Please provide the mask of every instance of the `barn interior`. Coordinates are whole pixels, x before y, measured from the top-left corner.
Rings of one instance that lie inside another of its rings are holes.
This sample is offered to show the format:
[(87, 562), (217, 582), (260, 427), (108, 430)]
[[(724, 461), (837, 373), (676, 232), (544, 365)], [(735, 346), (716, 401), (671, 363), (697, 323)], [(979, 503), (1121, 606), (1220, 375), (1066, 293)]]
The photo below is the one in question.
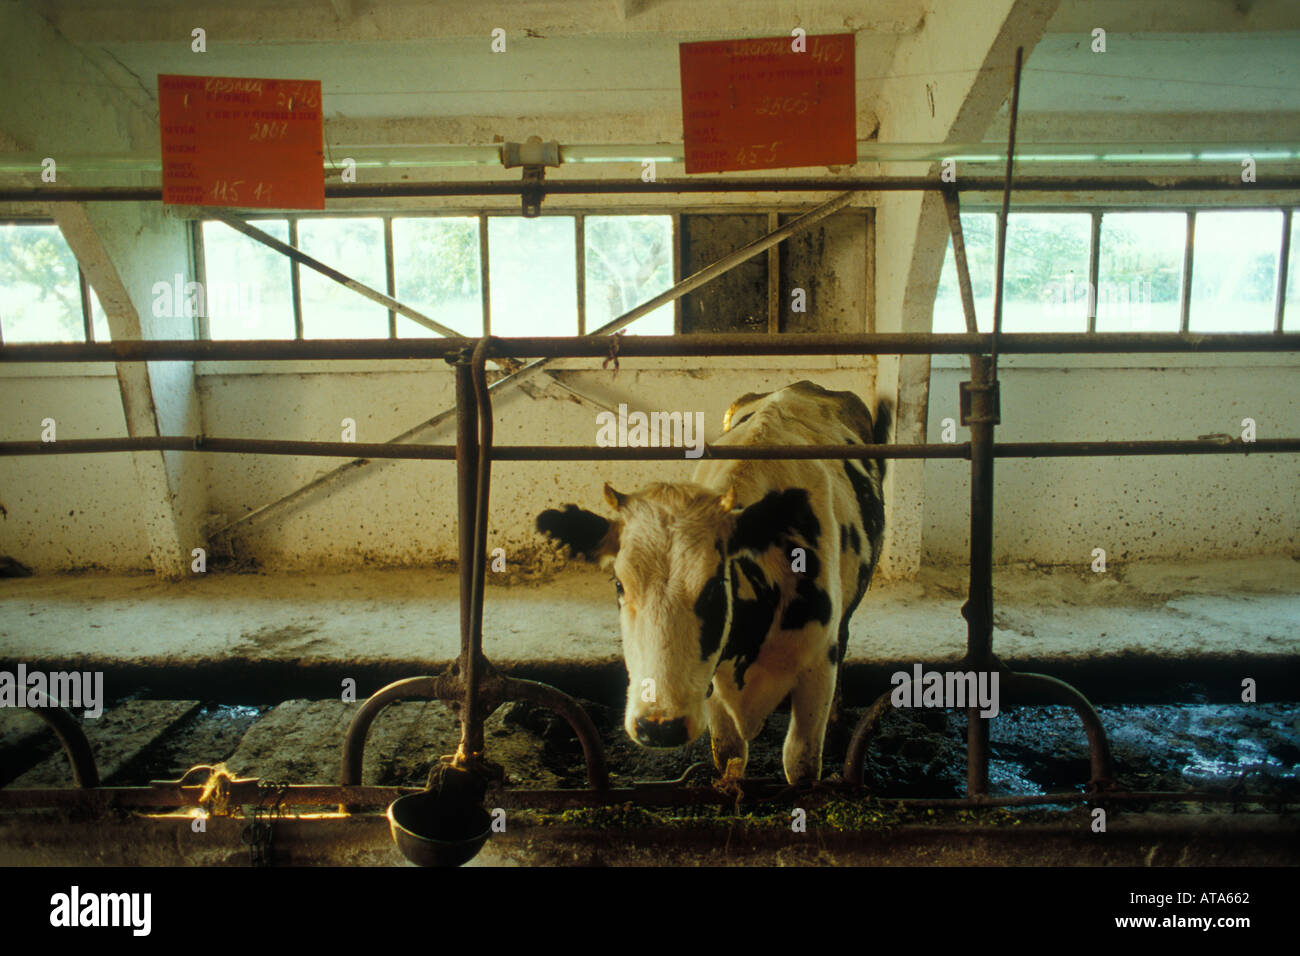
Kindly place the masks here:
[[(710, 444), (735, 398), (805, 380), (894, 404), (893, 444), (958, 448), (979, 425), (961, 400), (976, 372), (965, 350), (776, 352), (799, 335), (960, 334), (969, 329), (952, 239), (956, 197), (978, 332), (992, 331), (1003, 182), (1014, 112), (1015, 160), (1006, 230), (1001, 332), (1131, 338), (1132, 346), (1000, 354), (997, 442), (1187, 442), (1184, 452), (999, 458), (991, 512), (992, 650), (1008, 668), (1063, 680), (1087, 697), (1105, 730), (1113, 772), (1099, 790), (1097, 754), (1067, 695), (1029, 694), (992, 720), (983, 799), (972, 804), (964, 710), (886, 714), (862, 759), (863, 794), (840, 800), (853, 732), (897, 672), (963, 661), (972, 574), (972, 463), (967, 456), (892, 458), (884, 488), (887, 539), (871, 588), (851, 623), (841, 717), (827, 734), (824, 793), (782, 789), (783, 709), (769, 717), (740, 790), (717, 790), (707, 736), (671, 753), (641, 750), (620, 727), (627, 683), (610, 572), (568, 559), (536, 532), (536, 515), (571, 502), (601, 511), (602, 489), (690, 479), (693, 460), (494, 459), (482, 549), (482, 650), (497, 675), (558, 687), (591, 718), (613, 786), (637, 799), (587, 801), (592, 772), (580, 731), (541, 698), (502, 701), (483, 726), (483, 754), (505, 772), (485, 798), (506, 819), (468, 864), (1294, 864), (1300, 796), (1300, 400), (1300, 8), (1284, 0), (934, 0), (397, 2), (289, 0), (211, 4), (0, 2), (0, 440), (0, 671), (102, 673), (104, 712), (54, 729), (33, 707), (0, 706), (0, 864), (403, 864), (384, 807), (418, 790), (462, 738), (461, 714), (426, 694), (379, 710), (350, 781), (344, 738), (370, 696), (396, 680), (448, 673), (462, 655), (469, 471), (448, 460), (215, 451), (211, 440), (454, 444), (469, 370), (437, 354), (303, 359), (257, 351), (144, 362), (122, 353), (23, 353), (44, 344), (286, 342), (600, 336), (599, 351), (553, 357), (529, 375), (504, 362), (485, 364), (496, 447), (596, 445), (598, 415), (616, 410), (701, 412)], [(679, 43), (792, 36), (852, 35), (857, 162), (721, 174), (685, 173)], [(159, 74), (320, 80), (327, 195), (323, 211), (174, 205), (112, 192), (160, 188)], [(791, 226), (798, 230), (634, 319), (616, 341), (601, 330), (735, 252)], [(754, 349), (639, 356), (630, 340), (655, 335), (696, 342), (747, 334)], [(181, 438), (64, 455), (35, 442)], [(375, 788), (383, 803), (339, 810), (341, 784)], [(249, 851), (247, 826), (274, 817), (274, 843)], [(521, 181), (540, 176), (540, 215), (523, 215)], [(96, 779), (65, 750), (58, 733), (90, 748)], [(321, 274), (319, 263), (384, 295), (384, 302)], [(791, 802), (807, 808), (807, 831), (791, 830)], [(1143, 352), (1157, 334), (1182, 345)], [(726, 797), (673, 802), (685, 790)], [(904, 176), (928, 188), (881, 188)]]

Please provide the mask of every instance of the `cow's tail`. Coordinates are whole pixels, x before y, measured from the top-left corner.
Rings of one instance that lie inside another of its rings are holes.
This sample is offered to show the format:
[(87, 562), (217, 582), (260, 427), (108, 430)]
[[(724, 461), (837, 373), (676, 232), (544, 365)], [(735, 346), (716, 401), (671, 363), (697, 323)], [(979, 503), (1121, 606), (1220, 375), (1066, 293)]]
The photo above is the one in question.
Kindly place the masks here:
[[(893, 414), (893, 404), (884, 398), (877, 403), (874, 420), (873, 435), (873, 444), (887, 444), (891, 433)], [(885, 478), (887, 459), (880, 457), (877, 461), (880, 479), (882, 483)]]

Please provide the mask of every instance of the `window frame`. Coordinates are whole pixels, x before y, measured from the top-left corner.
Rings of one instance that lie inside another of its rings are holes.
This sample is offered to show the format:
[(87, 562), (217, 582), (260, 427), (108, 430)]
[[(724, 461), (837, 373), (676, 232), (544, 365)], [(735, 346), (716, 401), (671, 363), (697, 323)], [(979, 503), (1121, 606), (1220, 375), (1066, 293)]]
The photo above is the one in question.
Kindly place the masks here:
[[(556, 204), (547, 208), (540, 217), (573, 218), (575, 226), (577, 313), (577, 335), (588, 335), (585, 287), (586, 258), (585, 219), (589, 216), (663, 216), (671, 218), (672, 238), (672, 284), (682, 282), (682, 215), (767, 215), (770, 228), (784, 214), (800, 215), (814, 206), (780, 206), (772, 204), (740, 208), (733, 206), (649, 207), (625, 208), (582, 206), (566, 207)], [(313, 212), (269, 212), (244, 215), (245, 220), (255, 225), (258, 220), (286, 220), (289, 225), (290, 244), (297, 248), (297, 223), (302, 220), (351, 218), (383, 220), (385, 253), (386, 295), (395, 299), (395, 261), (392, 238), (392, 221), (399, 218), (477, 218), (479, 231), (480, 291), (484, 333), (491, 334), (490, 302), (491, 298), (488, 223), (489, 218), (521, 218), (517, 212), (501, 209), (467, 209), (443, 208), (436, 210), (356, 210)], [(875, 206), (847, 208), (841, 212), (863, 216), (866, 252), (868, 328), (874, 324), (874, 266)], [(779, 247), (767, 251), (769, 275), (768, 292), (769, 323), (766, 334), (780, 334), (775, 317), (779, 315)], [(222, 221), (214, 218), (200, 217), (190, 222), (197, 280), (207, 285), (206, 259), (203, 247), (203, 223)], [(289, 259), (296, 340), (302, 340), (301, 265)], [(673, 336), (682, 334), (682, 298), (673, 301)], [(396, 339), (396, 312), (389, 310), (388, 340)], [(211, 340), (206, 314), (200, 321), (200, 338)]]
[[(83, 338), (81, 342), (71, 344), (93, 344), (97, 341), (94, 336), (94, 324), (90, 285), (79, 260), (69, 246), (77, 265), (79, 297), (82, 313), (82, 330)], [(58, 228), (57, 222), (52, 217), (0, 217), (0, 227), (17, 226), (51, 226)], [(0, 345), (5, 344), (2, 315), (0, 317)], [(64, 238), (60, 229), (60, 239)], [(66, 239), (62, 239), (66, 245)]]
[[(1088, 284), (1093, 293), (1087, 316), (1087, 334), (1096, 334), (1099, 279), (1101, 218), (1104, 214), (1181, 213), (1185, 215), (1183, 268), (1179, 308), (1179, 333), (1189, 333), (1191, 297), (1194, 267), (1195, 227), (1197, 213), (1240, 212), (1278, 212), (1282, 214), (1281, 239), (1279, 244), (1275, 289), (1273, 334), (1281, 334), (1284, 329), (1290, 239), (1294, 214), (1300, 211), (1300, 204), (1221, 205), (1201, 203), (1192, 205), (1161, 205), (1149, 206), (1106, 204), (1036, 204), (1016, 207), (1009, 214), (1091, 214)], [(996, 236), (1001, 217), (1001, 207), (990, 202), (962, 204), (961, 214), (990, 214), (994, 216), (994, 231)], [(951, 234), (945, 248), (945, 261), (951, 248)], [(931, 312), (931, 330), (934, 326), (934, 316)]]

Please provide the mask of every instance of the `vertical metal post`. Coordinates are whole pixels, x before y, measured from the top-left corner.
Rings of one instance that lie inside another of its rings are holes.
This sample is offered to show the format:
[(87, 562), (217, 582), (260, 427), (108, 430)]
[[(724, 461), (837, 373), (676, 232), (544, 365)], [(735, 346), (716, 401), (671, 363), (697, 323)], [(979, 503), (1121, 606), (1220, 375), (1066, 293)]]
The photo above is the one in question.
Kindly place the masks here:
[(580, 213), (575, 216), (576, 287), (577, 335), (586, 335), (586, 300), (585, 264), (586, 260), (585, 239), (585, 215)]
[[(290, 259), (291, 273), (291, 291), (294, 327), (294, 339), (299, 340), (305, 339), (302, 304), (300, 267), (296, 260)], [(298, 222), (297, 218), (289, 218), (288, 223), (288, 244), (296, 249), (299, 245)]]
[(489, 218), (486, 213), (480, 213), (478, 218), (479, 226), (480, 283), (482, 321), (482, 335), (486, 336), (491, 333), (490, 270), (490, 251)]
[[(767, 332), (774, 335), (780, 332), (780, 246), (773, 246), (768, 250), (767, 259), (768, 283), (768, 315)], [(767, 224), (769, 233), (776, 231), (780, 226), (778, 213), (772, 212), (768, 214)]]
[[(458, 663), (459, 673), (467, 679), (478, 671), (472, 634), (477, 473), (478, 462), (477, 405), (468, 352), (463, 352), (454, 363), (457, 423), (457, 467), (460, 619), (461, 651)], [(467, 755), (482, 750), (481, 724), (477, 743), (471, 739), (470, 727), (475, 723), (477, 688), (468, 687), (461, 710), (462, 732), (460, 752)]]
[(1190, 303), (1192, 291), (1192, 278), (1194, 259), (1194, 245), (1196, 218), (1196, 210), (1188, 210), (1186, 227), (1180, 309), (1180, 321), (1179, 332), (1184, 333), (1189, 332), (1190, 312)]
[(1283, 331), (1288, 279), (1288, 273), (1292, 224), (1292, 211), (1289, 207), (1283, 210), (1283, 229), (1278, 274), (1278, 289), (1275, 312), (1274, 332), (1279, 334)]
[[(971, 441), (971, 497), (969, 598), (962, 611), (968, 622), (968, 645), (965, 667), (977, 671), (990, 671), (998, 667), (992, 652), (993, 611), (992, 582), (993, 539), (994, 426), (999, 422), (999, 399), (997, 377), (998, 337), (1001, 332), (1005, 251), (1017, 127), (1023, 48), (1017, 48), (1011, 97), (1008, 150), (996, 252), (994, 300), (990, 356), (971, 355), (971, 381), (964, 384), (962, 399), (963, 424), (969, 425)], [(989, 731), (988, 720), (980, 716), (978, 706), (967, 708), (967, 797), (988, 793)]]
[(1088, 280), (1089, 288), (1087, 304), (1086, 330), (1089, 334), (1096, 332), (1096, 323), (1100, 296), (1099, 281), (1100, 236), (1101, 226), (1101, 213), (1095, 210), (1091, 214), (1090, 246), (1089, 255), (1089, 275)]
[[(393, 220), (391, 216), (385, 216), (382, 221), (383, 225), (385, 256), (386, 294), (391, 298), (396, 298), (393, 232)], [(396, 312), (391, 307), (388, 311), (388, 338), (393, 339), (397, 338)]]
[[(993, 455), (994, 426), (997, 420), (997, 387), (993, 362), (989, 356), (973, 355), (971, 380), (967, 389), (968, 405), (966, 409), (971, 441), (971, 494), (969, 599), (962, 611), (968, 623), (968, 646), (965, 665), (970, 670), (987, 671), (997, 668), (992, 652), (993, 609), (992, 594), (994, 460)], [(967, 796), (987, 794), (988, 786), (989, 730), (988, 719), (979, 715), (979, 707), (967, 708)]]

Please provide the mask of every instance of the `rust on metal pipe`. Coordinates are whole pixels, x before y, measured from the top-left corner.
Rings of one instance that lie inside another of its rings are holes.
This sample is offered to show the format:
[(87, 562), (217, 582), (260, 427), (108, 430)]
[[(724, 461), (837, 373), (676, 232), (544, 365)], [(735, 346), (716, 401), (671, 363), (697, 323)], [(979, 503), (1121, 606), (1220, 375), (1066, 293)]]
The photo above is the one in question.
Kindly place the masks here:
[[(148, 786), (79, 788), (0, 789), (0, 812), (49, 808), (75, 809), (96, 812), (114, 808), (132, 809), (199, 807), (203, 790), (202, 786), (178, 786), (170, 782), (157, 782)], [(538, 809), (592, 807), (626, 804), (668, 806), (708, 805), (733, 806), (734, 798), (711, 787), (651, 788), (630, 787), (605, 789), (492, 789), (488, 795), (495, 806)], [(419, 792), (421, 788), (385, 786), (294, 784), (284, 790), (280, 806), (329, 806), (343, 804), (359, 807), (384, 807), (402, 795)], [(1095, 802), (1097, 796), (1077, 790), (1043, 794), (960, 798), (868, 797), (880, 806), (908, 809), (940, 808), (953, 809), (1030, 806)], [(1300, 797), (1279, 793), (1250, 793), (1231, 790), (1191, 791), (1137, 791), (1117, 790), (1104, 792), (1105, 803), (1159, 803), (1172, 802), (1219, 803), (1284, 808), (1300, 805)], [(803, 806), (820, 805), (832, 796), (844, 798), (862, 797), (861, 790), (829, 779), (797, 796)], [(797, 791), (781, 784), (745, 782), (745, 802), (754, 803), (790, 798)], [(266, 798), (266, 787), (258, 780), (232, 782), (228, 802), (233, 805), (254, 805)]]
[[(1003, 182), (994, 177), (963, 177), (955, 184), (937, 184), (933, 177), (884, 177), (822, 178), (735, 177), (644, 182), (630, 179), (549, 181), (546, 186), (547, 195), (585, 195), (636, 194), (641, 195), (776, 192), (836, 192), (846, 190), (866, 192), (935, 191), (951, 187), (964, 192), (999, 192)], [(1230, 175), (1212, 176), (1055, 176), (1023, 177), (1016, 184), (1021, 192), (1107, 191), (1117, 192), (1192, 191), (1240, 191), (1240, 182)], [(522, 186), (519, 180), (485, 182), (415, 182), (351, 184), (326, 183), (326, 199), (381, 199), (474, 196), (519, 196)], [(82, 187), (45, 186), (0, 188), (0, 202), (26, 203), (91, 202), (162, 202), (162, 188), (129, 186)], [(1288, 191), (1300, 190), (1300, 176), (1284, 175), (1261, 181), (1261, 188)]]
[[(101, 343), (0, 344), (0, 362), (258, 361), (281, 360), (325, 361), (367, 359), (452, 359), (463, 350), (475, 347), (477, 339), (231, 340), (129, 340)], [(707, 357), (711, 356), (969, 354), (990, 352), (991, 334), (894, 333), (785, 333), (774, 336), (731, 333), (712, 333), (660, 336), (627, 335), (620, 340), (620, 357)], [(1300, 351), (1300, 333), (1133, 333), (1003, 333), (998, 340), (1000, 354), (1217, 353)], [(601, 333), (579, 337), (525, 337), (494, 340), (494, 357), (608, 357), (609, 338)]]
[(589, 787), (597, 792), (609, 789), (608, 771), (599, 732), (584, 709), (570, 696), (543, 682), (505, 678), (503, 691), (507, 700), (525, 700), (538, 704), (556, 712), (568, 722), (580, 741), (586, 762)]
[(1099, 715), (1086, 696), (1068, 683), (1047, 675), (1022, 672), (1003, 672), (1001, 676), (1001, 689), (1013, 695), (1027, 691), (1040, 690), (1072, 707), (1081, 719), (1089, 742), (1091, 778), (1089, 785), (1090, 792), (1106, 791), (1108, 796), (1114, 779), (1113, 763), (1107, 736)]
[[(445, 445), (329, 442), (160, 436), (98, 439), (62, 439), (56, 442), (26, 441), (0, 442), (0, 456), (60, 455), (144, 451), (168, 451), (334, 457), (352, 457), (421, 460), (455, 460), (457, 446)], [(1300, 438), (1259, 439), (1253, 442), (1225, 439), (994, 443), (993, 455), (1002, 458), (1089, 457), (1199, 454), (1268, 454), (1300, 451)], [(870, 458), (915, 459), (970, 459), (970, 443), (932, 443), (924, 444), (703, 446), (701, 458), (724, 460), (828, 460)], [(700, 459), (686, 459), (681, 448), (642, 448), (548, 445), (495, 446), (493, 456), (498, 461), (624, 461), (655, 460), (696, 462)]]
[(47, 698), (47, 703), (29, 708), (50, 725), (57, 737), (70, 763), (74, 781), (80, 789), (98, 788), (100, 780), (92, 748), (81, 726), (72, 715)]

